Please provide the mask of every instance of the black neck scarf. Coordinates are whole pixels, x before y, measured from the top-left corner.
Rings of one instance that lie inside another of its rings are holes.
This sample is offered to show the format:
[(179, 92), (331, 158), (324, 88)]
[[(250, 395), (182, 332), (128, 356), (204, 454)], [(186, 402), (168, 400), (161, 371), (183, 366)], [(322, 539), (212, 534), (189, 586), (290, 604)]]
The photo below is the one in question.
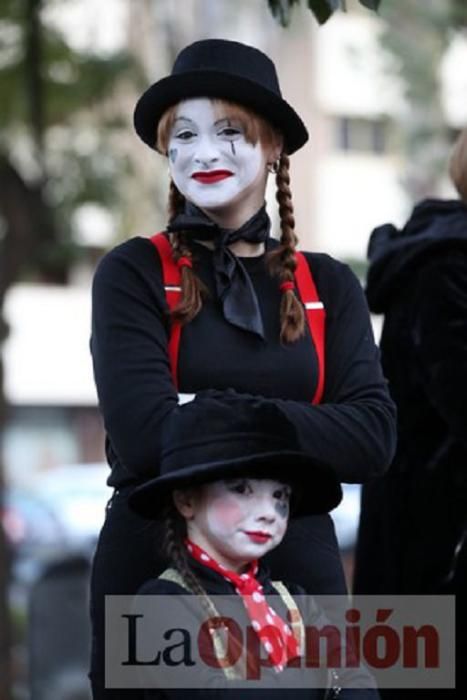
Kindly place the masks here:
[(245, 223), (238, 229), (225, 229), (219, 226), (191, 202), (186, 202), (184, 211), (174, 217), (167, 228), (167, 232), (184, 232), (193, 239), (214, 241), (213, 264), (217, 294), (222, 304), (224, 316), (229, 323), (256, 334), (264, 340), (264, 329), (257, 297), (250, 278), (239, 258), (232, 253), (228, 246), (240, 239), (252, 243), (263, 243), (268, 239), (270, 232), (270, 221), (264, 205)]

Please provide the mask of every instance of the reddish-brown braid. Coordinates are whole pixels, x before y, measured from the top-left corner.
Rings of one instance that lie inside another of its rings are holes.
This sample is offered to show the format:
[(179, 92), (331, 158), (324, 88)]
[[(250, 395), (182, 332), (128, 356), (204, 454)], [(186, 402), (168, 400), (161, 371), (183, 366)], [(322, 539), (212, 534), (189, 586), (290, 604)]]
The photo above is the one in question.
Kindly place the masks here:
[[(219, 612), (209, 597), (195, 573), (192, 569), (189, 562), (189, 556), (184, 541), (186, 534), (186, 522), (173, 505), (169, 505), (164, 515), (164, 549), (167, 556), (173, 567), (180, 573), (186, 584), (189, 590), (198, 596), (208, 619), (215, 619), (219, 617)], [(240, 641), (234, 636), (230, 634), (230, 645), (232, 648), (234, 658), (240, 658), (243, 651)], [(250, 653), (247, 648), (246, 652), (249, 665), (254, 664), (256, 660), (255, 658), (250, 658)]]
[[(189, 322), (198, 314), (202, 307), (202, 301), (207, 295), (207, 288), (197, 276), (190, 265), (182, 265), (180, 270), (182, 295), (179, 303), (172, 312), (172, 317), (183, 325)], [(174, 260), (177, 262), (182, 258), (192, 261), (192, 252), (187, 242), (186, 235), (182, 232), (178, 232), (170, 234), (170, 240), (172, 247)], [(182, 210), (185, 200), (173, 181), (171, 179), (169, 192), (168, 213), (170, 221)]]
[[(280, 283), (294, 283), (294, 273), (296, 268), (295, 249), (298, 240), (294, 231), (295, 223), (290, 185), (289, 157), (283, 152), (280, 157), (276, 180), (277, 189), (276, 196), (279, 207), (281, 233), (280, 246), (268, 254), (268, 262), (270, 271), (279, 278)], [(288, 343), (296, 341), (305, 333), (305, 316), (303, 306), (297, 297), (291, 284), (291, 289), (283, 290), (280, 308), (281, 332), (281, 341)]]

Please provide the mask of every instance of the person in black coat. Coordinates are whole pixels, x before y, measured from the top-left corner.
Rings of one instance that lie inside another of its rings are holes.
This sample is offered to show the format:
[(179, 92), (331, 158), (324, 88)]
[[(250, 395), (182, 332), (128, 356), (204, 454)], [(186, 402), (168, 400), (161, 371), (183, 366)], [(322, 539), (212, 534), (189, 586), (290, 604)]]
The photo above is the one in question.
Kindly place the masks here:
[[(458, 660), (458, 684), (466, 682), (461, 676), (464, 666), (466, 623), (465, 599), (467, 584), (465, 572), (467, 509), (467, 137), (465, 130), (454, 147), (449, 171), (461, 199), (448, 201), (429, 199), (417, 204), (402, 231), (389, 224), (377, 228), (370, 239), (367, 296), (371, 311), (385, 314), (381, 340), (382, 365), (398, 410), (398, 446), (394, 460), (387, 474), (363, 487), (354, 584), (354, 592), (361, 594), (424, 594), (457, 593)], [(403, 691), (381, 691), (383, 698), (400, 698)], [(448, 691), (439, 691), (438, 697), (449, 697)]]

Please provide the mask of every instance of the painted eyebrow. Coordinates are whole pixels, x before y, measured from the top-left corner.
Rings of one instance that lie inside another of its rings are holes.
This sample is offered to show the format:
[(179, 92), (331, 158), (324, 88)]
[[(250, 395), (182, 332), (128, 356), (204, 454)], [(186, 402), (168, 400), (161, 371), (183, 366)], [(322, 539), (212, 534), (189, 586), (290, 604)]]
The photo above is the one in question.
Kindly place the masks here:
[[(214, 126), (218, 126), (225, 123), (227, 125), (232, 125), (231, 122), (234, 121), (232, 118), (223, 118), (214, 122)], [(182, 121), (186, 122), (190, 124), (195, 124), (195, 122), (189, 118), (182, 115), (179, 116), (174, 119), (174, 124), (180, 121)]]
[(174, 124), (180, 121), (184, 121), (189, 123), (191, 124), (195, 123), (190, 119), (189, 118), (182, 116), (178, 116), (180, 117), (176, 117), (174, 121)]
[(236, 130), (243, 131), (244, 127), (239, 119), (233, 118), (224, 118), (215, 122), (214, 127), (219, 128), (223, 126), (227, 126), (231, 128)]

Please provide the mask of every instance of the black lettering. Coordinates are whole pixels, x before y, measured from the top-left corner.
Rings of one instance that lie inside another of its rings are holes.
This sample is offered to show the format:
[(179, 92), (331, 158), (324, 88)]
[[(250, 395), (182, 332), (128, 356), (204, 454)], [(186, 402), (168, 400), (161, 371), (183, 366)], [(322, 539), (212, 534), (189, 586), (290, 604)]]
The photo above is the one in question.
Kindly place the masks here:
[(127, 660), (122, 662), (122, 666), (137, 666), (160, 665), (160, 652), (158, 652), (155, 658), (151, 661), (141, 661), (137, 659), (136, 651), (137, 643), (137, 620), (144, 616), (141, 614), (130, 614), (121, 616), (128, 619), (128, 656)]
[[(189, 632), (182, 628), (174, 628), (166, 631), (163, 636), (169, 642), (173, 634), (177, 632), (181, 634), (182, 639), (176, 644), (165, 648), (163, 652), (163, 660), (166, 665), (170, 667), (182, 665), (187, 666), (194, 666), (195, 664), (191, 656), (191, 641)], [(182, 649), (182, 656), (178, 661), (172, 657), (172, 653), (179, 649)]]

